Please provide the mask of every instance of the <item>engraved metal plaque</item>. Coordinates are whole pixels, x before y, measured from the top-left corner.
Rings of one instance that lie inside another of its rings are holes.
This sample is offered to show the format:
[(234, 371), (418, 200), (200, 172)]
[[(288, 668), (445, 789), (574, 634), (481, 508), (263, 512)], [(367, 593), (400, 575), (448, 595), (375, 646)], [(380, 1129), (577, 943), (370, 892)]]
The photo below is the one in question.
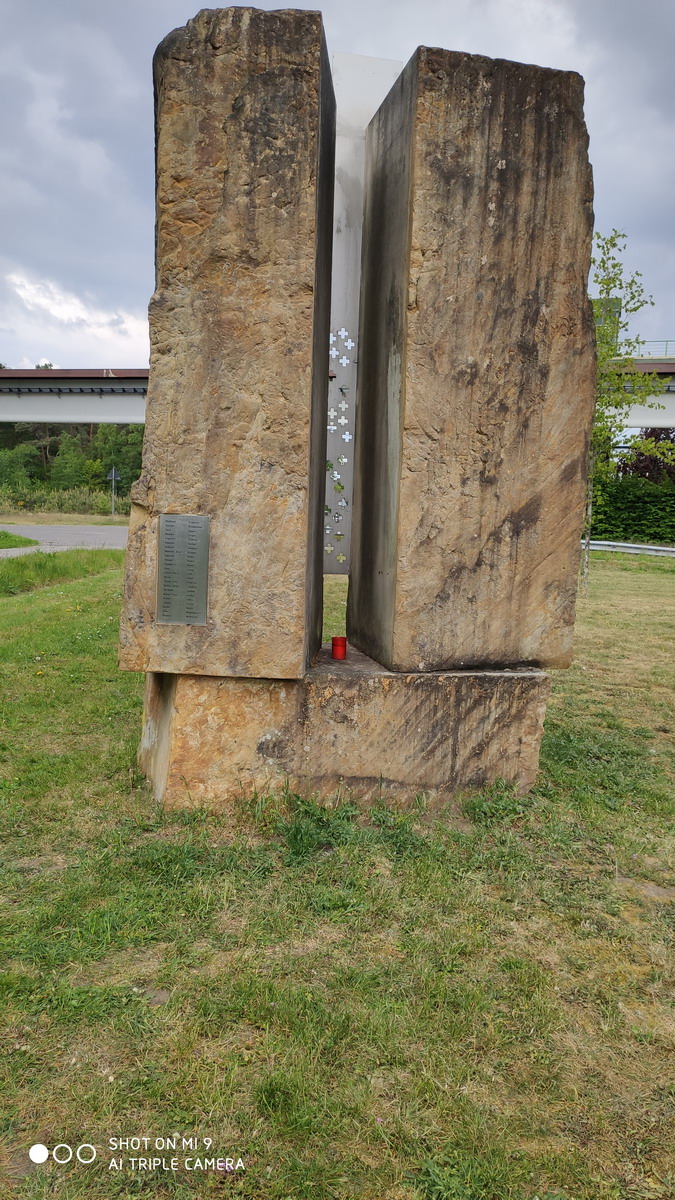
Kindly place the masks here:
[(201, 515), (161, 514), (159, 520), (158, 589), (157, 598), (157, 623), (206, 625), (207, 621), (209, 535), (209, 517)]

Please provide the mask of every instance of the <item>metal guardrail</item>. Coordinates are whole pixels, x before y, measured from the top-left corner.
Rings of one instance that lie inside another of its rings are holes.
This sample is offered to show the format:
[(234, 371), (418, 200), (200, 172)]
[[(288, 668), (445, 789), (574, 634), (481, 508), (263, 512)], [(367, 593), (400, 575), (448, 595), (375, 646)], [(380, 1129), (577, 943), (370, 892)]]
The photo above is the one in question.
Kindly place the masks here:
[(656, 358), (675, 357), (675, 339), (670, 339), (666, 340), (646, 340), (642, 342), (639, 348), (639, 353), (634, 357), (645, 358)]
[(619, 552), (645, 554), (660, 556), (664, 556), (675, 557), (675, 547), (658, 546), (650, 545), (603, 541), (591, 540), (589, 544), (591, 550), (606, 550)]

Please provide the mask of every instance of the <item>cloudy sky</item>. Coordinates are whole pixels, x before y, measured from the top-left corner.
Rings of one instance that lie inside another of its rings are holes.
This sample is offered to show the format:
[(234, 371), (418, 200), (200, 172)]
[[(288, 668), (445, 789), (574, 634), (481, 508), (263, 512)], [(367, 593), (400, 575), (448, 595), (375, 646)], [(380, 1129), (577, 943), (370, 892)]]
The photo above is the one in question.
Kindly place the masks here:
[[(146, 307), (153, 285), (153, 127), (151, 65), (153, 50), (165, 34), (194, 15), (199, 5), (183, 0), (0, 0), (2, 39), (0, 46), (0, 177), (0, 361), (17, 368), (47, 359), (61, 367), (137, 367), (147, 365)], [(586, 78), (586, 109), (596, 190), (596, 228), (605, 233), (615, 226), (628, 234), (627, 267), (640, 270), (656, 304), (639, 316), (633, 330), (648, 339), (675, 338), (675, 92), (671, 68), (675, 38), (675, 2), (665, 0), (326, 0), (323, 11), (329, 50), (407, 61), (418, 44), (433, 45), (578, 71)]]

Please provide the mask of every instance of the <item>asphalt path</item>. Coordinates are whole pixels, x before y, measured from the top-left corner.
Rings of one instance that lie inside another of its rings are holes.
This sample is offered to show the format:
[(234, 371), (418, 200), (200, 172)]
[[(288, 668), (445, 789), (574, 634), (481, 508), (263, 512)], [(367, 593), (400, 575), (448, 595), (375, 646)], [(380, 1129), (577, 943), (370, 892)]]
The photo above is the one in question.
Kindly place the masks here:
[(39, 541), (37, 546), (8, 549), (0, 549), (0, 558), (20, 556), (39, 550), (49, 552), (78, 548), (96, 549), (103, 548), (122, 549), (126, 548), (128, 531), (126, 526), (113, 525), (107, 526), (83, 525), (42, 525), (0, 524), (0, 529)]

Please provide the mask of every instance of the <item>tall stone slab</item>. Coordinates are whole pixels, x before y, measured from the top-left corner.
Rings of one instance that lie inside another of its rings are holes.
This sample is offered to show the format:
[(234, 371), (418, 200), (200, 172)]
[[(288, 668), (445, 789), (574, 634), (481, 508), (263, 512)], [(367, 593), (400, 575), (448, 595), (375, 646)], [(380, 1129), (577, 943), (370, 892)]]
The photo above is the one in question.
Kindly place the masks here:
[[(320, 13), (233, 8), (204, 11), (163, 40), (155, 55), (157, 216), (156, 289), (150, 305), (151, 361), (142, 474), (133, 490), (120, 660), (125, 669), (198, 675), (298, 678), (319, 649), (322, 611), (322, 519), (327, 385), (334, 138), (334, 100)], [(205, 624), (161, 623), (157, 610), (159, 514), (209, 516), (208, 598)]]
[(592, 229), (592, 183), (582, 111), (583, 81), (577, 74), (420, 47), (369, 125), (367, 143), (352, 564), (347, 636), (361, 650), (394, 671), (421, 671), (515, 665), (566, 666), (571, 654), (588, 438), (594, 399), (594, 335), (587, 288)]

